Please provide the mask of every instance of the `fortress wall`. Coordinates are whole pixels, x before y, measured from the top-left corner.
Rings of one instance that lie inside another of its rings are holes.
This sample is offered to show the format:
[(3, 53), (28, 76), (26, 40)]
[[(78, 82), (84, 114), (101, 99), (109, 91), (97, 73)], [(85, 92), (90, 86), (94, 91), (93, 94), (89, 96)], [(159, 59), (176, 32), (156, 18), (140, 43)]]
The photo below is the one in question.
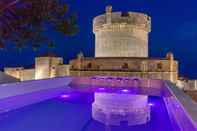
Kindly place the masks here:
[(95, 42), (96, 40), (95, 51), (95, 56), (98, 57), (148, 57), (148, 37), (147, 32), (146, 32), (142, 30), (137, 30), (135, 34), (135, 30), (131, 32), (126, 29), (122, 29), (119, 31), (109, 31), (111, 30), (105, 31), (99, 31), (96, 35)]
[(125, 13), (121, 12), (112, 12), (110, 13), (106, 13), (106, 14), (95, 17), (93, 23), (93, 31), (95, 35), (95, 56), (98, 57), (148, 57), (148, 34), (150, 31), (151, 22), (150, 17), (146, 15), (141, 13), (129, 12)]
[(25, 69), (21, 71), (21, 78), (20, 76), (21, 81), (32, 80), (36, 79), (35, 78), (35, 69)]

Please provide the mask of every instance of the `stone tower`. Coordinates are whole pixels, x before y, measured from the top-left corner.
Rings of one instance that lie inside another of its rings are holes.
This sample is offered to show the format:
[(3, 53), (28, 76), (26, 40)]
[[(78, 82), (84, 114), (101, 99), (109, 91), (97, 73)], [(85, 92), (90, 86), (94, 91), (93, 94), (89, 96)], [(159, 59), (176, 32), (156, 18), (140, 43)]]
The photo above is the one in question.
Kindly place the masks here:
[(148, 57), (148, 35), (151, 30), (151, 18), (145, 14), (132, 12), (112, 12), (112, 6), (107, 6), (106, 9), (106, 13), (102, 15), (95, 17), (93, 21), (93, 31), (95, 35), (95, 56), (98, 57)]

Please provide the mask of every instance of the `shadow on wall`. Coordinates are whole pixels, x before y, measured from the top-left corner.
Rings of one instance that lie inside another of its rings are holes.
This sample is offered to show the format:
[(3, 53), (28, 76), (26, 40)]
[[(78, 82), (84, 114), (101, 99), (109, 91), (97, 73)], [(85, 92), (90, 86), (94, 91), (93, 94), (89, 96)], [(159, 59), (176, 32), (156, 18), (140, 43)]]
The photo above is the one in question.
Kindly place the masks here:
[(5, 74), (6, 73), (0, 72), (0, 84), (6, 83), (10, 83), (19, 82), (20, 80), (13, 77)]

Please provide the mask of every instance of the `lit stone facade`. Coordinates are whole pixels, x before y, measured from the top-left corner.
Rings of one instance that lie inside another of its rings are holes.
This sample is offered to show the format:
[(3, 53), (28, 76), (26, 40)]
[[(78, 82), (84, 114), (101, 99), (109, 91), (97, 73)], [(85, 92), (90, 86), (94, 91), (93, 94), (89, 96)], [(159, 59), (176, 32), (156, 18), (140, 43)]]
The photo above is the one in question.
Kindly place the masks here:
[(197, 91), (197, 80), (187, 80), (181, 79), (177, 81), (177, 85), (180, 89), (189, 91), (193, 91), (193, 90)]
[(178, 78), (178, 62), (174, 58), (173, 53), (168, 53), (165, 58), (148, 58), (148, 35), (151, 30), (151, 18), (145, 14), (132, 12), (112, 12), (112, 7), (107, 5), (105, 14), (95, 17), (93, 21), (93, 31), (95, 35), (95, 58), (87, 58), (82, 55), (84, 54), (79, 54), (77, 58), (70, 61), (70, 74), (73, 76), (92, 76), (97, 75), (120, 76), (131, 76), (147, 78), (169, 80), (176, 83)]
[(70, 65), (58, 65), (57, 68), (56, 72), (56, 76), (70, 76)]
[(16, 78), (22, 81), (29, 80), (34, 80), (35, 78), (35, 69), (25, 69), (22, 67), (13, 67), (15, 68), (9, 67), (10, 68), (6, 67), (8, 68), (4, 68), (4, 73), (11, 76)]
[(106, 9), (106, 13), (102, 15), (95, 17), (93, 21), (93, 31), (95, 35), (95, 56), (98, 57), (148, 57), (148, 35), (151, 29), (151, 19), (150, 17), (146, 15), (141, 13), (129, 12), (123, 13), (125, 12), (112, 12), (112, 7), (107, 5)]
[(21, 74), (20, 79), (21, 81), (32, 80), (36, 79), (35, 78), (35, 69), (23, 69), (25, 70), (21, 70), (21, 72), (20, 76)]
[(56, 77), (56, 71), (57, 65), (62, 65), (63, 63), (63, 59), (59, 57), (38, 57), (37, 59), (36, 57), (35, 64), (35, 79), (40, 79), (51, 78)]
[[(167, 54), (166, 58), (152, 59), (154, 58), (148, 58), (148, 35), (151, 30), (151, 18), (146, 15), (141, 13), (127, 12), (128, 13), (120, 12), (112, 12), (112, 7), (107, 5), (105, 14), (95, 17), (93, 21), (93, 31), (95, 35), (95, 50), (96, 58), (85, 58), (81, 52), (76, 59), (70, 61), (69, 65), (63, 65), (63, 59), (59, 57), (40, 57), (36, 58), (35, 63), (35, 76), (31, 79), (42, 79), (68, 75), (73, 76), (92, 76), (96, 75), (127, 76), (131, 76), (147, 78), (169, 80), (176, 83), (178, 76), (178, 62), (174, 58), (172, 53)], [(34, 74), (29, 72), (29, 76)], [(22, 76), (18, 77), (18, 75), (15, 75), (19, 78), (22, 78)], [(13, 75), (13, 73), (8, 74)], [(18, 71), (13, 72), (15, 73)]]
[(19, 79), (21, 78), (21, 71), (25, 68), (21, 67), (12, 67), (14, 68), (10, 67), (6, 67), (5, 69), (4, 67), (4, 73), (11, 76), (16, 78)]
[(88, 58), (84, 57), (80, 54), (77, 59), (70, 61), (71, 70), (70, 73), (73, 76), (92, 76), (96, 75), (127, 76), (133, 76), (146, 78), (159, 79), (169, 80), (173, 82), (176, 82), (178, 77), (178, 62), (174, 59), (172, 54), (168, 53), (166, 57), (166, 58), (161, 59), (147, 58), (141, 58), (135, 57), (137, 58), (131, 57), (108, 57), (102, 58), (104, 57), (96, 58)]
[(70, 75), (69, 68), (70, 70), (70, 66), (68, 65), (64, 65), (63, 62), (63, 58), (59, 57), (49, 56), (45, 56), (47, 57), (37, 57), (35, 60), (35, 69), (24, 69), (23, 67), (9, 68), (4, 68), (5, 75), (6, 74), (12, 76), (19, 79), (19, 80), (24, 81), (28, 80), (43, 79), (51, 78), (56, 77), (66, 76)]

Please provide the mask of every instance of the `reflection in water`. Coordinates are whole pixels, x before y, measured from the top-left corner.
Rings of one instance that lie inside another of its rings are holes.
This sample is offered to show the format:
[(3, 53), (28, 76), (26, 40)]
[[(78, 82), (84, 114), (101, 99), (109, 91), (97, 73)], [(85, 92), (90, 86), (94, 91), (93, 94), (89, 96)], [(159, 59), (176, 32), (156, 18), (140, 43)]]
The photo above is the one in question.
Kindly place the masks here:
[(125, 93), (119, 93), (121, 94), (115, 93), (95, 93), (94, 96), (94, 101), (92, 105), (92, 117), (93, 119), (102, 123), (106, 125), (106, 130), (109, 130), (107, 126), (113, 125), (117, 126), (122, 125), (129, 125), (127, 126), (139, 125), (147, 123), (150, 119), (150, 107), (148, 104), (148, 96), (142, 95), (136, 95)]

